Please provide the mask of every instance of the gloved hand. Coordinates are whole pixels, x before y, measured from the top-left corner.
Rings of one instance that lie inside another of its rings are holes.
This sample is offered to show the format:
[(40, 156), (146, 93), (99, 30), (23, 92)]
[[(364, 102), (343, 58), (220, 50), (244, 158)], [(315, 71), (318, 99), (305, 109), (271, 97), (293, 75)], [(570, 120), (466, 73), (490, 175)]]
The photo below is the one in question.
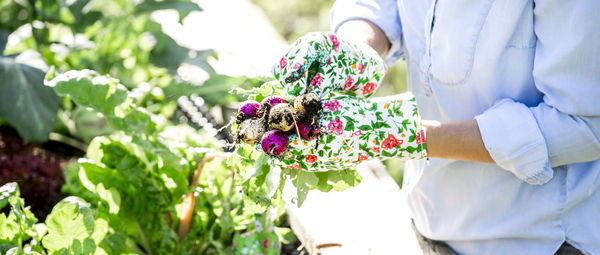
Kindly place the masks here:
[(298, 135), (289, 135), (288, 151), (279, 157), (271, 157), (272, 163), (284, 167), (309, 171), (321, 171), (351, 169), (361, 161), (374, 158), (381, 159), (392, 158), (421, 159), (426, 157), (425, 138), (424, 128), (421, 124), (414, 96), (408, 93), (389, 97), (368, 99), (363, 99), (345, 95), (332, 97), (322, 102), (323, 109), (320, 116), (319, 122), (322, 135), (316, 139), (309, 141), (298, 139)]
[(315, 33), (307, 34), (294, 42), (273, 70), (274, 77), (285, 86), (285, 94), (295, 97), (310, 92), (316, 93), (320, 98), (324, 98), (334, 91), (339, 91), (344, 94), (360, 97), (368, 97), (375, 91), (380, 84), (387, 69), (384, 62), (375, 50), (363, 43), (353, 43), (340, 39), (333, 33)]
[[(316, 93), (321, 100), (322, 110), (318, 116), (318, 129), (321, 133), (316, 140), (304, 140), (293, 134), (286, 138), (287, 150), (283, 155), (271, 158), (272, 163), (283, 167), (313, 171), (326, 171), (334, 169), (353, 169), (360, 161), (375, 158), (379, 159), (392, 158), (419, 159), (426, 157), (424, 129), (421, 125), (414, 96), (408, 94), (370, 100), (365, 98), (371, 96), (379, 86), (387, 69), (383, 60), (372, 48), (365, 44), (356, 44), (339, 39), (334, 33), (310, 33), (295, 42), (276, 66), (273, 71), (275, 78), (284, 85), (286, 97), (292, 98), (311, 92)], [(268, 151), (273, 149), (263, 142), (258, 148)], [(333, 91), (344, 95), (330, 97)], [(272, 143), (280, 145), (281, 139)], [(302, 123), (302, 115), (297, 119)]]

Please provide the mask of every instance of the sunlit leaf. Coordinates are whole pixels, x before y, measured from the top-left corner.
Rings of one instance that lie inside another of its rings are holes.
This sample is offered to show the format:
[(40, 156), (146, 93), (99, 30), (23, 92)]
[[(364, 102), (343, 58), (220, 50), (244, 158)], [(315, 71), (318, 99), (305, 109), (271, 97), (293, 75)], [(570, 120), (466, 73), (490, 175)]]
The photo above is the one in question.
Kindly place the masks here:
[(249, 89), (254, 87), (261, 82), (256, 78), (238, 77), (233, 77), (215, 74), (213, 75), (201, 85), (196, 85), (184, 82), (180, 83), (174, 83), (164, 88), (165, 97), (170, 100), (175, 100), (181, 96), (187, 96), (195, 94), (201, 97), (210, 105), (223, 105), (233, 101), (243, 100), (244, 99), (240, 96), (231, 95), (230, 90), (234, 88), (244, 88)]
[(43, 245), (50, 251), (56, 251), (65, 248), (69, 249), (73, 244), (78, 242), (81, 243), (94, 232), (94, 219), (93, 212), (86, 203), (74, 197), (69, 197), (58, 204), (47, 217), (46, 224), (48, 227), (48, 235), (43, 238)]

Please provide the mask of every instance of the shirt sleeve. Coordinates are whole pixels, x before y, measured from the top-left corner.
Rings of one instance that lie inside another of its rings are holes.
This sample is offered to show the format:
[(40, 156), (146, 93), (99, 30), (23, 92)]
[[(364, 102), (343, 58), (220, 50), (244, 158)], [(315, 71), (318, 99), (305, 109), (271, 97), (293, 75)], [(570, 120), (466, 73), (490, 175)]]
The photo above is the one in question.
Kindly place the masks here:
[(349, 20), (363, 19), (371, 22), (378, 26), (384, 32), (391, 44), (390, 50), (387, 55), (383, 57), (387, 64), (393, 64), (403, 58), (402, 31), (397, 4), (397, 2), (392, 0), (337, 0), (334, 4), (330, 12), (330, 19), (332, 31), (336, 32), (340, 25)]
[(484, 143), (490, 154), (497, 164), (514, 173), (518, 177), (532, 184), (544, 184), (552, 178), (552, 167), (581, 162), (597, 160), (600, 155), (600, 17), (597, 13), (600, 8), (600, 1), (591, 0), (590, 1), (536, 1), (534, 13), (536, 41), (533, 74), (535, 85), (544, 95), (541, 103), (533, 107), (529, 107), (509, 99), (502, 100), (480, 115), (476, 117)]

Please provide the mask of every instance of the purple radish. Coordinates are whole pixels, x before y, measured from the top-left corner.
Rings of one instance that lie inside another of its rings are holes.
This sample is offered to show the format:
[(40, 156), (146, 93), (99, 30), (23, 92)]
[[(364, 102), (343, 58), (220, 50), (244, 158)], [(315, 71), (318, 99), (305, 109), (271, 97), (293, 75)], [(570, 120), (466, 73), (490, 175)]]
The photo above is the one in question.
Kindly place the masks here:
[(273, 128), (283, 131), (287, 131), (291, 130), (294, 126), (295, 120), (295, 111), (293, 107), (286, 103), (281, 103), (272, 107), (269, 114), (269, 125)]
[(287, 103), (287, 102), (283, 97), (279, 96), (268, 96), (261, 101), (261, 105), (268, 104), (272, 107), (278, 104), (283, 103)]
[(238, 141), (240, 140), (246, 143), (251, 144), (255, 144), (259, 142), (262, 137), (266, 132), (265, 123), (263, 119), (258, 119), (254, 118), (252, 119), (247, 119), (241, 122), (238, 127), (237, 130), (236, 140)]
[(289, 144), (289, 139), (282, 131), (278, 130), (272, 130), (267, 132), (263, 135), (261, 143), (263, 151), (269, 155), (274, 157), (280, 156), (286, 152), (288, 148)]
[(300, 137), (304, 140), (308, 140), (309, 141), (314, 139), (317, 138), (320, 133), (320, 129), (318, 125), (313, 125), (301, 123), (297, 123), (297, 126)]
[(239, 124), (243, 122), (245, 120), (249, 118), (253, 118), (258, 117), (258, 113), (261, 106), (261, 104), (253, 100), (249, 100), (244, 102), (243, 102), (241, 106), (239, 108), (238, 112), (236, 116), (236, 123)]

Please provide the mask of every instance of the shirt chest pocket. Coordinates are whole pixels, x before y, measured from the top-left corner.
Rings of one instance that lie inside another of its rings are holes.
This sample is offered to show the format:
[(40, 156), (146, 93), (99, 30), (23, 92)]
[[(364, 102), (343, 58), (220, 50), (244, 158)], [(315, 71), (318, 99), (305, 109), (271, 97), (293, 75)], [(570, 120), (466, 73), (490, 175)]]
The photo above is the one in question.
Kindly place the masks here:
[[(503, 57), (513, 56), (505, 52), (523, 50), (527, 52), (534, 46), (536, 41), (533, 28), (533, 2), (529, 0), (484, 0), (480, 1), (464, 0), (437, 0), (432, 10), (427, 49), (430, 64), (429, 73), (436, 82), (445, 84), (456, 85), (465, 83), (474, 71), (482, 71), (486, 73), (495, 72), (499, 70), (487, 70), (498, 66), (497, 61)], [(513, 59), (512, 64), (518, 63), (523, 59)], [(502, 57), (503, 52), (508, 55)], [(510, 73), (504, 75), (516, 75)]]
[(489, 12), (492, 5), (493, 0), (476, 1), (468, 0), (449, 1), (445, 0), (437, 0), (434, 7), (431, 19), (431, 26), (429, 36), (428, 53), (430, 60), (430, 73), (434, 79), (438, 82), (449, 84), (462, 84), (469, 76), (472, 70), (477, 43)]

